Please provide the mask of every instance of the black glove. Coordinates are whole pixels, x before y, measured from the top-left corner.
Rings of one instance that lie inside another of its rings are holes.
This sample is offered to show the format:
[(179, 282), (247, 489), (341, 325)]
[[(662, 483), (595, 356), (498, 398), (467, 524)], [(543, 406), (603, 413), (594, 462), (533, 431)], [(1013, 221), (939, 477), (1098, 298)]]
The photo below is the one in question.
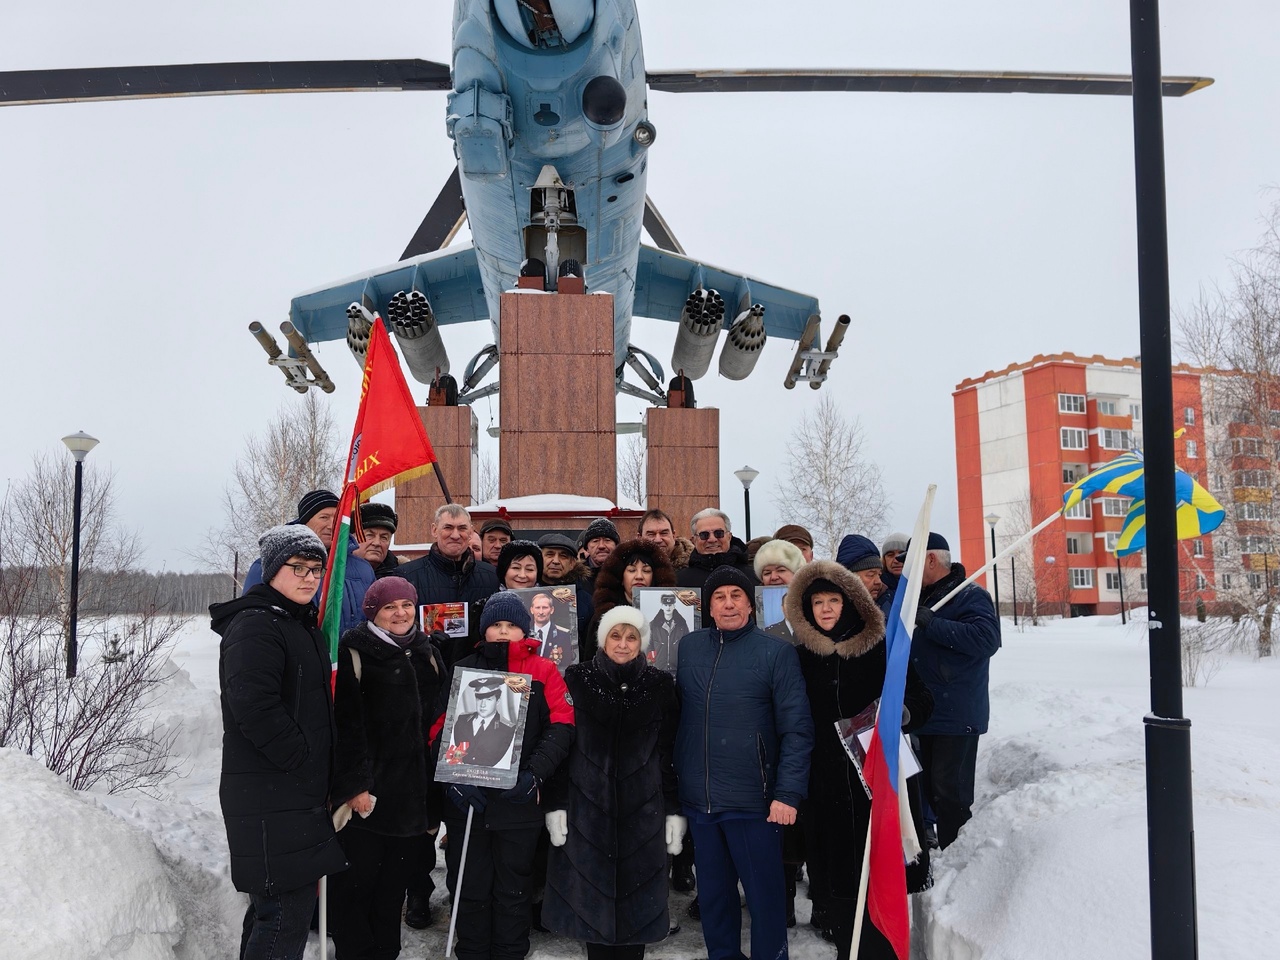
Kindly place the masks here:
[(917, 610), (915, 620), (917, 627), (927, 630), (935, 615), (933, 611), (927, 607), (921, 605)]
[(535, 775), (527, 770), (520, 773), (516, 784), (511, 788), (503, 792), (500, 796), (509, 802), (521, 804), (534, 800), (537, 796), (539, 783)]
[(459, 811), (465, 813), (470, 805), (478, 812), (483, 812), (487, 805), (487, 798), (481, 788), (470, 784), (451, 784), (446, 791), (448, 798)]

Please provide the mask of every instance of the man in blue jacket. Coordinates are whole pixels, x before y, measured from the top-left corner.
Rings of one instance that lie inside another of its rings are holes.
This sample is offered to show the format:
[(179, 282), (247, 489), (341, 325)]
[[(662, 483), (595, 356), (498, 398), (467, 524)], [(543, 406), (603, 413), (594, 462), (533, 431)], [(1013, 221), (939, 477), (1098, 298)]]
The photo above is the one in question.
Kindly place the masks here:
[(971, 583), (935, 613), (929, 608), (967, 578), (963, 565), (952, 562), (947, 540), (937, 533), (929, 533), (919, 604), (912, 640), (912, 663), (934, 696), (934, 711), (928, 722), (919, 730), (923, 786), (937, 818), (938, 844), (944, 849), (955, 839), (960, 828), (970, 819), (974, 793), (975, 765), (979, 736), (987, 731), (989, 718), (989, 660), (1001, 646), (1000, 623), (988, 592)]
[(742, 883), (751, 917), (751, 956), (757, 960), (787, 959), (786, 892), (782, 858), (782, 825), (794, 823), (798, 806), (807, 793), (813, 725), (797, 654), (790, 644), (755, 627), (753, 581), (735, 567), (723, 566), (711, 571), (702, 587), (702, 609), (713, 626), (689, 634), (682, 640), (676, 680), (683, 704), (674, 753), (680, 796), (694, 842), (702, 925), (709, 960), (746, 960), (741, 948), (741, 918), (737, 887)]

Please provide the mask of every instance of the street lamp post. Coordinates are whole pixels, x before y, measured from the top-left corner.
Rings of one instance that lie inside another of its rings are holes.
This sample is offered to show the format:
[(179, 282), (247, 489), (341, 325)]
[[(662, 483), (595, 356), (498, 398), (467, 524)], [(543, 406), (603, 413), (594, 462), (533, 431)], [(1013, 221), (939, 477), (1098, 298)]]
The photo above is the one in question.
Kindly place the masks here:
[(1016, 574), (1015, 559), (1012, 555), (1010, 558), (1010, 574), (1012, 590), (1013, 612), (1014, 625), (1018, 626), (1018, 606), (1016, 588)]
[[(1001, 519), (999, 515), (991, 513), (984, 518), (990, 529), (991, 553), (993, 562), (997, 552), (996, 546), (995, 527)], [(997, 616), (1000, 617), (1000, 606), (998, 586), (998, 571), (997, 566), (994, 562), (991, 568), (994, 604)]]
[(66, 677), (70, 679), (76, 677), (78, 657), (77, 635), (79, 560), (82, 496), (83, 461), (99, 440), (81, 431), (63, 438), (64, 443), (75, 459), (74, 482), (72, 563), (70, 587)]
[(1127, 623), (1126, 615), (1123, 579), (1123, 575), (1120, 558), (1117, 554), (1116, 560), (1121, 620), (1123, 626)]
[(751, 526), (749, 488), (760, 472), (748, 466), (743, 467), (733, 473), (742, 484), (744, 490), (745, 540), (751, 540)]

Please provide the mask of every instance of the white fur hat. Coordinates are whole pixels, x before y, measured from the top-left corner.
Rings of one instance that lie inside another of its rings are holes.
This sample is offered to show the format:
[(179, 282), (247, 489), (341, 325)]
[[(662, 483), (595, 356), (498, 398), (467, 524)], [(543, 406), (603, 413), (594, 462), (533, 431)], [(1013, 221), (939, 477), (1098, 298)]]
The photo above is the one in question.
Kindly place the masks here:
[(626, 605), (618, 605), (607, 611), (601, 618), (597, 632), (597, 643), (599, 647), (603, 647), (604, 640), (613, 627), (620, 624), (625, 624), (633, 626), (639, 634), (642, 652), (648, 649), (650, 641), (650, 628), (648, 623), (637, 608)]
[(754, 568), (757, 578), (761, 578), (764, 567), (769, 565), (780, 564), (795, 573), (806, 563), (803, 555), (797, 546), (788, 541), (773, 539), (761, 545), (754, 558)]

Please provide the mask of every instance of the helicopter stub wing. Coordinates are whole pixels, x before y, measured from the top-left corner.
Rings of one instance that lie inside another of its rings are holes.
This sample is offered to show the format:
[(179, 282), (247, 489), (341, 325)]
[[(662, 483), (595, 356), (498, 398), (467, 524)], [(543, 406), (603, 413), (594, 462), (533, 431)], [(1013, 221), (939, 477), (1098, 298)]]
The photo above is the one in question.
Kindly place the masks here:
[(317, 342), (345, 339), (348, 328), (347, 307), (354, 301), (386, 317), (388, 302), (397, 292), (417, 290), (427, 296), (437, 325), (487, 319), (489, 312), (485, 297), (475, 249), (467, 245), (438, 251), (363, 273), (299, 295), (291, 300), (290, 319), (307, 342)]
[(731, 307), (725, 316), (725, 327), (734, 320), (734, 312), (742, 302), (763, 305), (765, 329), (768, 336), (794, 341), (801, 339), (811, 316), (819, 312), (818, 300), (810, 295), (790, 290), (670, 252), (642, 245), (637, 266), (633, 311), (635, 315), (678, 323), (690, 293), (699, 288), (717, 290)]

